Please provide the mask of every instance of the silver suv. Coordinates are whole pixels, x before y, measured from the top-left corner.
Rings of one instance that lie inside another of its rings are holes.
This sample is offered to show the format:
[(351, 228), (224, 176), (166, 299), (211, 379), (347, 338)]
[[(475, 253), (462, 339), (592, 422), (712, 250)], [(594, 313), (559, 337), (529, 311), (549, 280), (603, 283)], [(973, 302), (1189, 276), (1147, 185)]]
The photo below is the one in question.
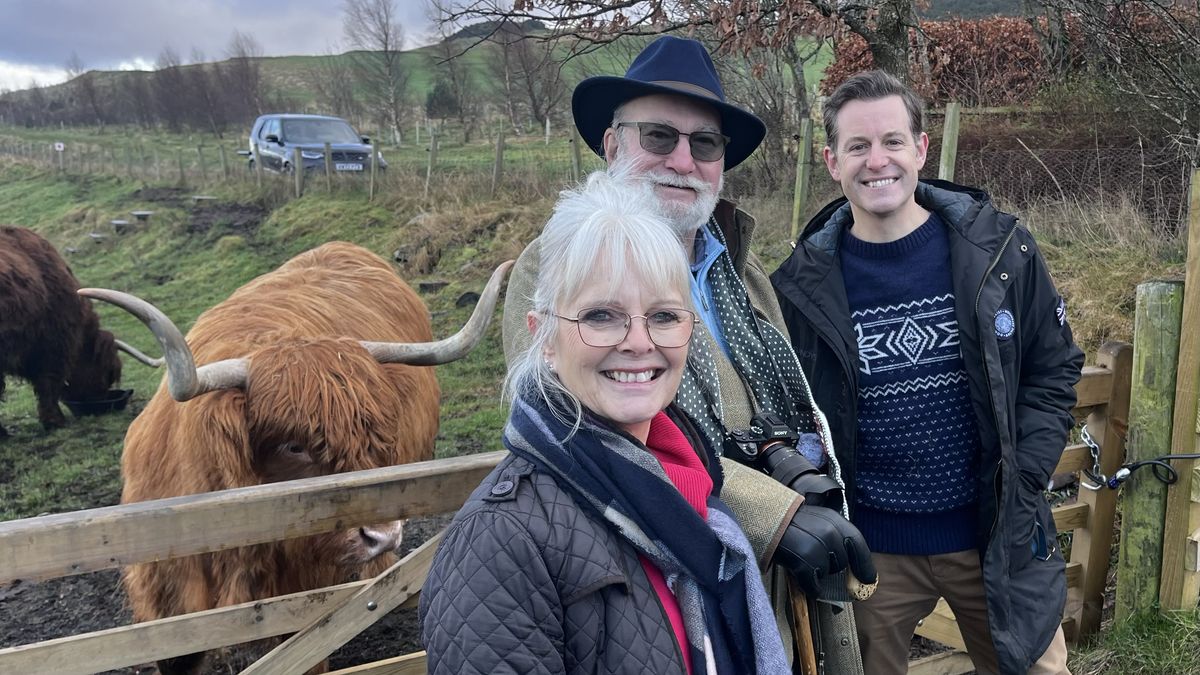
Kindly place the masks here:
[[(344, 173), (357, 173), (369, 170), (371, 146), (368, 137), (358, 135), (347, 121), (337, 117), (301, 114), (269, 114), (258, 117), (251, 129), (249, 140), (249, 167), (254, 170), (254, 151), (257, 146), (264, 170), (289, 174), (293, 169), (295, 149), (299, 148), (304, 170), (324, 170), (324, 144), (330, 143), (334, 171)], [(378, 168), (386, 169), (387, 165), (377, 150)]]

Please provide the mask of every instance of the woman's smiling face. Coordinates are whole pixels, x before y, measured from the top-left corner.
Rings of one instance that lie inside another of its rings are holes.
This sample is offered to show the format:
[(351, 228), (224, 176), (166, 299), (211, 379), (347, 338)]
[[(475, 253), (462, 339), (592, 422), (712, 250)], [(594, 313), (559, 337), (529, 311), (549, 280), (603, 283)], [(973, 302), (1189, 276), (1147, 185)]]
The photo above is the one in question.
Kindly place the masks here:
[[(651, 339), (646, 321), (640, 318), (631, 319), (627, 335), (620, 343), (610, 347), (593, 347), (582, 340), (578, 324), (554, 317), (544, 318), (562, 322), (554, 339), (544, 355), (551, 363), (563, 386), (573, 394), (585, 408), (609, 420), (643, 442), (647, 436), (650, 420), (674, 400), (685, 366), (689, 345), (669, 348), (658, 347)], [(661, 310), (680, 310), (689, 306), (681, 288), (655, 292), (635, 272), (612, 294), (607, 293), (613, 284), (601, 271), (606, 267), (598, 263), (576, 299), (558, 307), (556, 313), (563, 317), (575, 318), (587, 310), (614, 310), (633, 316), (651, 316)], [(682, 318), (690, 322), (691, 314), (684, 312)]]

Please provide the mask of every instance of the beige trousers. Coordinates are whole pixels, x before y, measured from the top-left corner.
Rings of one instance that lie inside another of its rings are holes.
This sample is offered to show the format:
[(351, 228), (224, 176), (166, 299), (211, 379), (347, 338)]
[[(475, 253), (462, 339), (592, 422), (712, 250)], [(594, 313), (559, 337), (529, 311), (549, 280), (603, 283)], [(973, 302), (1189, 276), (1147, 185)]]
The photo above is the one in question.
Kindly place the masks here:
[[(932, 556), (906, 556), (875, 553), (873, 558), (879, 577), (878, 589), (870, 599), (854, 604), (865, 673), (869, 675), (902, 675), (907, 672), (907, 660), (910, 642), (918, 623), (934, 609), (939, 598), (944, 598), (954, 612), (969, 655), (980, 675), (991, 675), (998, 672), (997, 660), (991, 639), (981, 570), (977, 551), (966, 551)], [(1038, 660), (1028, 672), (1038, 675), (1069, 675), (1065, 637), (1060, 627), (1046, 652)]]

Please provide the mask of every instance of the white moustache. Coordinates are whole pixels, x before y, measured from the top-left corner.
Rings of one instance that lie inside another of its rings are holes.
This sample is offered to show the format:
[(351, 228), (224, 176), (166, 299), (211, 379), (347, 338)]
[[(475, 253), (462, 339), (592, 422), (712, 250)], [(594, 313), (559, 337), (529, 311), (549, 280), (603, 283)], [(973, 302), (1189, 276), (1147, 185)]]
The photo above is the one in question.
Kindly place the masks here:
[(690, 176), (684, 176), (672, 173), (651, 173), (645, 175), (645, 179), (657, 185), (680, 188), (692, 189), (700, 196), (707, 196), (712, 193), (711, 185), (696, 177)]

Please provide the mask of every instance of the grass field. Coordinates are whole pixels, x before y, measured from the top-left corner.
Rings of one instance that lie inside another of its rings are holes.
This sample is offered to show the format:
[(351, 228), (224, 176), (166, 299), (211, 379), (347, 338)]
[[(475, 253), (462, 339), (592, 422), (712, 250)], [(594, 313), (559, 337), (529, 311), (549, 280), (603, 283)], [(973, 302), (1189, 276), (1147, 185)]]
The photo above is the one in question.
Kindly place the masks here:
[[(425, 197), (423, 173), (413, 169), (390, 171), (387, 185), (371, 203), (361, 181), (339, 181), (330, 194), (317, 179), (302, 198), (292, 198), (288, 181), (270, 181), (261, 193), (252, 181), (216, 182), (184, 189), (115, 174), (61, 175), (46, 166), (0, 156), (0, 222), (34, 228), (62, 250), (82, 284), (130, 291), (158, 305), (186, 331), (198, 315), (244, 283), (302, 251), (336, 238), (356, 242), (389, 259), (398, 249), (408, 260), (397, 268), (414, 285), (422, 281), (448, 281), (443, 289), (422, 295), (431, 308), (436, 336), (448, 335), (464, 321), (469, 311), (454, 305), (461, 292), (479, 290), (493, 266), (516, 255), (541, 227), (562, 178), (514, 172), (495, 197), (489, 197), (491, 144), (445, 145), (442, 156), (461, 158), (461, 171), (444, 172)], [(1126, 204), (1039, 204), (1021, 214), (1036, 235), (1068, 304), (1076, 338), (1091, 356), (1104, 339), (1131, 339), (1134, 290), (1139, 281), (1180, 273), (1183, 253), (1180, 241), (1156, 239), (1151, 226)], [(0, 417), (13, 436), (0, 444), (0, 521), (117, 503), (120, 487), (118, 464), (124, 430), (158, 385), (161, 375), (126, 359), (124, 385), (136, 390), (130, 409), (114, 415), (73, 419), (66, 429), (44, 433), (34, 415), (35, 404), (29, 386), (11, 379)], [(437, 368), (443, 394), (437, 454), (441, 457), (499, 449), (499, 432), (507, 415), (497, 389), (504, 372), (498, 325), (493, 324), (483, 345), (464, 360)], [(1147, 619), (1128, 629), (1104, 632), (1097, 646), (1072, 651), (1074, 673), (1196, 673), (1179, 664), (1200, 650), (1194, 615), (1160, 620)], [(787, 255), (791, 196), (785, 192), (747, 197), (744, 204), (759, 220), (754, 248), (771, 270)], [(158, 353), (151, 334), (126, 313), (104, 306), (99, 308), (104, 325), (142, 350)], [(50, 141), (56, 133), (77, 143), (94, 137), (95, 130), (17, 131), (0, 129), (0, 139)], [(197, 139), (158, 133), (144, 136), (109, 130), (105, 137), (186, 149)], [(145, 228), (117, 238), (108, 223), (136, 208), (156, 211)], [(532, 163), (547, 163), (540, 138), (513, 141), (512, 157), (527, 155)], [(837, 190), (821, 178), (809, 213)], [(196, 206), (188, 197), (201, 189), (217, 200)], [(1142, 644), (1157, 651), (1136, 662)], [(93, 232), (107, 235), (99, 242), (88, 235)], [(1157, 670), (1129, 664), (1153, 663)]]

